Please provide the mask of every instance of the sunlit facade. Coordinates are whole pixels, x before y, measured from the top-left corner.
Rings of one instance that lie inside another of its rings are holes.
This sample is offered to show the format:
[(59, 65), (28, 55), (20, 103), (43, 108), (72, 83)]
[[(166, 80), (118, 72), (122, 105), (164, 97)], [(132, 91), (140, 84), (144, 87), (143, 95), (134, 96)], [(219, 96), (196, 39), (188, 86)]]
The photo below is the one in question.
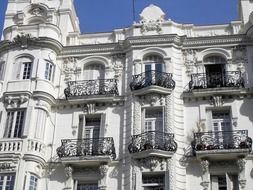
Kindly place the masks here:
[(216, 25), (196, 26), (192, 24), (180, 24), (167, 19), (162, 9), (152, 4), (143, 10), (138, 21), (129, 27), (104, 33), (81, 34), (79, 27), (79, 22), (72, 0), (9, 0), (4, 20), (4, 27), (0, 47), (0, 190), (156, 190), (251, 190), (253, 182), (253, 156), (252, 149), (253, 127), (253, 42), (253, 2), (249, 0), (238, 0), (238, 20), (226, 24)]

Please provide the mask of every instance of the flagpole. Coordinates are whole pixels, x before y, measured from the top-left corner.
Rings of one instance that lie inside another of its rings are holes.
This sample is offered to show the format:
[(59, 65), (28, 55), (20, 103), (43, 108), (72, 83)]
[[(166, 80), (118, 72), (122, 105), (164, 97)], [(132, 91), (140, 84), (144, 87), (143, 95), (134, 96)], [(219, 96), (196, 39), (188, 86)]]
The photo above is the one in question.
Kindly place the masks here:
[(133, 8), (132, 6), (133, 12), (133, 22), (135, 22), (135, 0), (132, 0), (132, 4)]

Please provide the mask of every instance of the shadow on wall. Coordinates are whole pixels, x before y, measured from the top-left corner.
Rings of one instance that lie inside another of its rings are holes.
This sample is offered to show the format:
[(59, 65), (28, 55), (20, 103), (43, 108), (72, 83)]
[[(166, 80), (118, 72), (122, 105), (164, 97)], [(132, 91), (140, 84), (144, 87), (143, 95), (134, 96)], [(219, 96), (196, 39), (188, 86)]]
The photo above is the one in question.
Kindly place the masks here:
[(251, 122), (253, 122), (253, 115), (252, 111), (253, 103), (253, 99), (248, 99), (244, 100), (240, 108), (239, 112), (240, 114), (248, 117)]
[(190, 161), (186, 168), (186, 171), (187, 175), (196, 177), (201, 178), (202, 174), (202, 170), (200, 164), (200, 162), (195, 160), (193, 161), (194, 160)]
[(118, 106), (120, 107), (116, 107), (111, 111), (115, 114), (118, 114), (120, 118), (120, 126), (118, 126), (119, 128), (119, 144), (118, 153), (116, 149), (116, 156), (119, 160), (120, 158), (120, 164), (114, 167), (114, 168), (110, 174), (108, 175), (112, 178), (113, 178), (117, 179), (118, 187), (122, 187), (122, 163), (121, 159), (123, 155), (122, 156), (123, 150), (124, 141), (123, 143), (124, 137), (123, 138), (124, 133), (124, 127), (123, 129), (124, 123), (124, 114), (123, 110), (124, 106)]

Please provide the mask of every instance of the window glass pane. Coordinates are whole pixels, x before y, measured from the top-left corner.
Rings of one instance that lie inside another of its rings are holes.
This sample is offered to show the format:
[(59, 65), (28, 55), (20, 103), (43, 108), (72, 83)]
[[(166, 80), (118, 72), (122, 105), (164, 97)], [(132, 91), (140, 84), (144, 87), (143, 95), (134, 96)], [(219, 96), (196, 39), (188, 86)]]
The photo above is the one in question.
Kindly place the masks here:
[(15, 176), (16, 175), (10, 174), (1, 174), (0, 179), (0, 190), (14, 190)]
[(31, 71), (32, 63), (30, 62), (24, 62), (23, 65), (23, 79), (30, 79)]
[(78, 184), (77, 189), (78, 190), (98, 190), (98, 184), (96, 183), (89, 183), (91, 184), (88, 183), (86, 184)]
[(37, 176), (31, 174), (30, 176), (29, 189), (30, 190), (37, 190), (37, 184), (38, 180)]
[(165, 186), (164, 178), (164, 174), (143, 174), (142, 177), (142, 185), (144, 189), (145, 190), (164, 190)]
[(53, 66), (51, 63), (47, 62), (46, 64), (45, 73), (45, 78), (46, 80), (50, 80), (51, 81), (52, 80)]
[(23, 126), (24, 124), (25, 110), (17, 110), (15, 111), (8, 111), (7, 114), (6, 124), (6, 128), (5, 132), (4, 137), (11, 138), (20, 138), (22, 136)]

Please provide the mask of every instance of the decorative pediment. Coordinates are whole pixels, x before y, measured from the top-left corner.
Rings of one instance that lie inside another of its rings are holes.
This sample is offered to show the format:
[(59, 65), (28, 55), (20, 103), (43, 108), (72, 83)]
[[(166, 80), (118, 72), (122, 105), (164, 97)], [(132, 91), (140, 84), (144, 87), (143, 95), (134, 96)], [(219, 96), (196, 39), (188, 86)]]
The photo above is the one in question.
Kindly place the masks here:
[(137, 160), (137, 162), (140, 168), (143, 170), (144, 168), (150, 170), (150, 171), (154, 171), (158, 166), (160, 167), (159, 170), (163, 170), (165, 169), (166, 159), (158, 157), (152, 156), (144, 158), (142, 158)]
[(14, 39), (13, 37), (13, 41), (9, 43), (12, 45), (18, 46), (19, 47), (23, 49), (27, 49), (31, 44), (32, 46), (34, 42), (38, 40), (38, 38), (32, 37), (31, 34), (27, 34), (21, 33), (22, 34), (18, 34)]
[(164, 22), (165, 13), (158, 7), (152, 4), (150, 5), (144, 9), (140, 15), (141, 31), (143, 33), (145, 33), (151, 31), (156, 31), (157, 33), (161, 33), (162, 29), (162, 22)]

